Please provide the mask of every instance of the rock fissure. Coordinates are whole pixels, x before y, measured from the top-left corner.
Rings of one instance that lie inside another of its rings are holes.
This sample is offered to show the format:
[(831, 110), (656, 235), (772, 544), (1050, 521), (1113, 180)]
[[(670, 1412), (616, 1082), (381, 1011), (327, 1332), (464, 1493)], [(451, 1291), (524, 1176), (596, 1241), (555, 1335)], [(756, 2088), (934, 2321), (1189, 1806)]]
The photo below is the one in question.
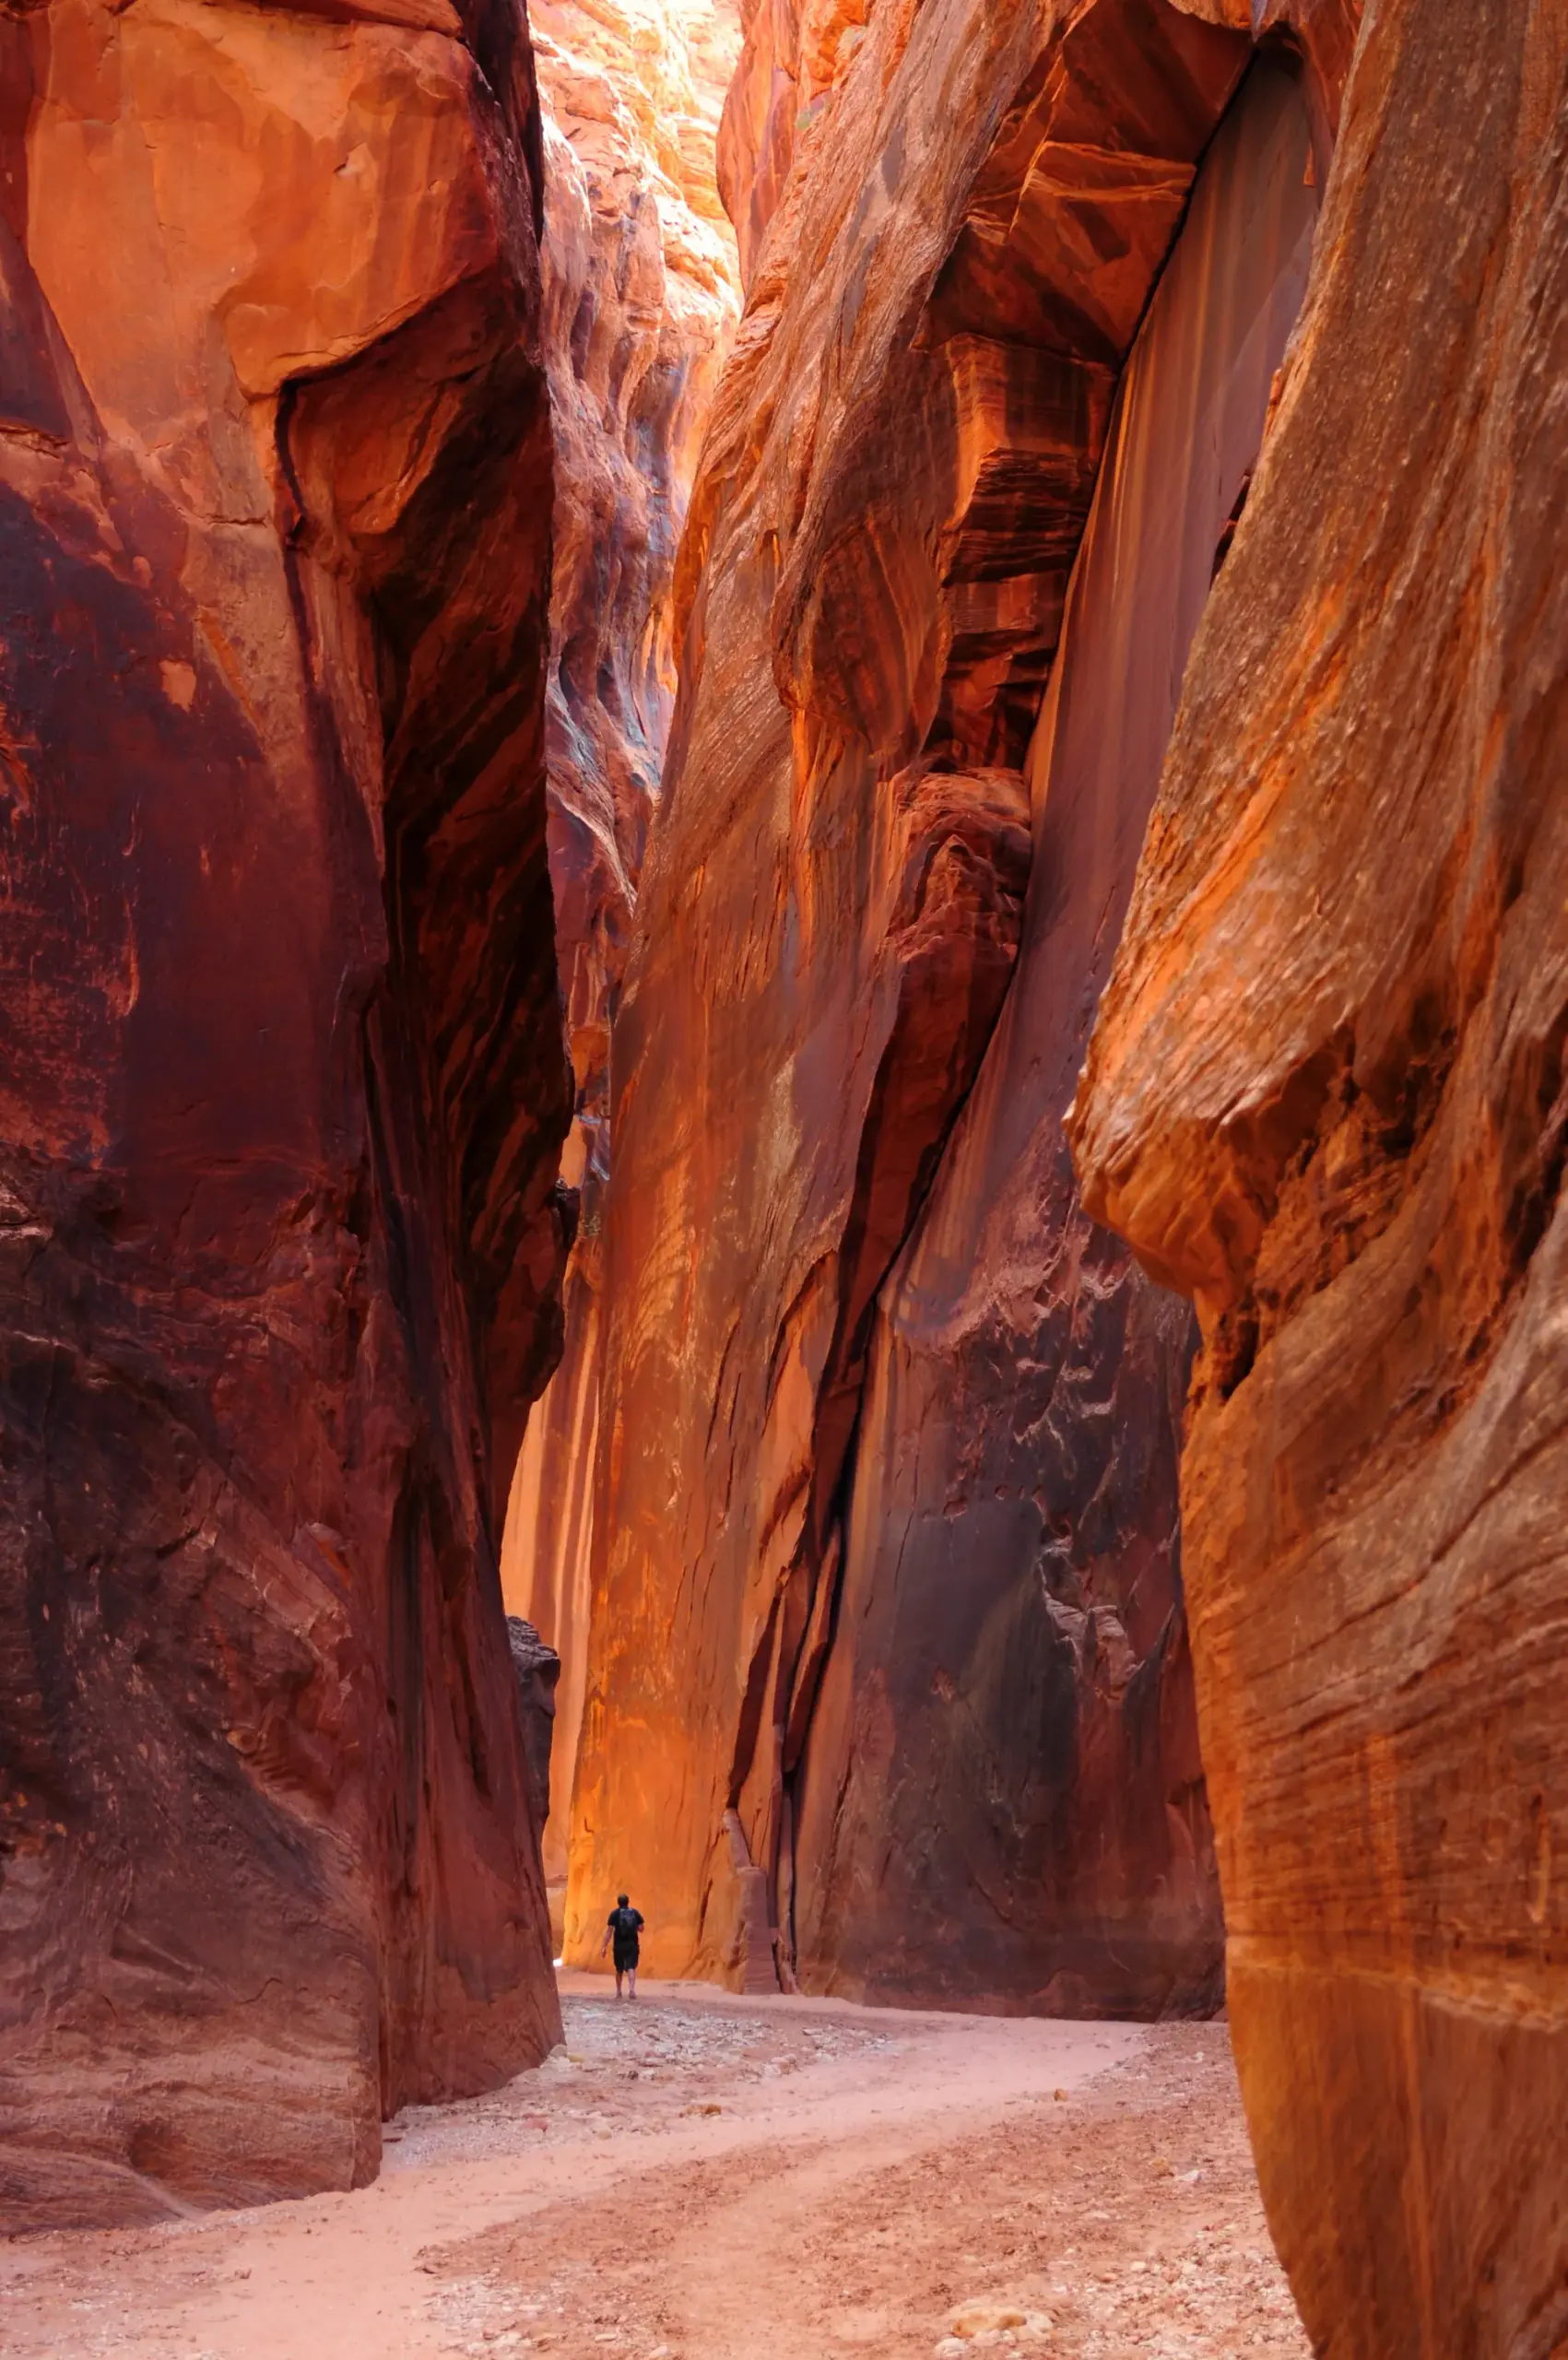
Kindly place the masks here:
[(563, 1800), (545, 1834), (557, 1932), (565, 1873), (570, 1786), (586, 1701), (588, 1621), (608, 1258), (603, 1215), (610, 1173), (611, 1039), (650, 832), (666, 791), (660, 780), (672, 714), (678, 631), (671, 606), (674, 564), (699, 443), (738, 309), (734, 239), (714, 186), (713, 140), (740, 30), (726, 0), (696, 0), (690, 7), (590, 6), (576, 0), (540, 0), (532, 11), (543, 112), (548, 206), (544, 251), (545, 355), (555, 448), (555, 548), (547, 731), (549, 858), (576, 1098), (562, 1172), (581, 1208), (562, 1288), (563, 1358), (524, 1435), (507, 1515), (502, 1572), (507, 1599), (562, 1652), (555, 1760)]

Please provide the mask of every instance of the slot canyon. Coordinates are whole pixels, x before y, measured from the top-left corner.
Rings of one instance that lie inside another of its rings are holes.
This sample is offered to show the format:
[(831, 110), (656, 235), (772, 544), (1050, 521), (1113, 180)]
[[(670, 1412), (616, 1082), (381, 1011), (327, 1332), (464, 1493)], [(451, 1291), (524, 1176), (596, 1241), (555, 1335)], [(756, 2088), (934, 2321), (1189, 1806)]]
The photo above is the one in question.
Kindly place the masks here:
[[(699, 2360), (1030, 2349), (1065, 2360), (1568, 2360), (1568, 4), (1563, 0), (13, 0), (0, 25), (0, 2348), (139, 2360), (535, 2350)], [(630, 2006), (604, 1960), (618, 1894), (642, 1915)]]

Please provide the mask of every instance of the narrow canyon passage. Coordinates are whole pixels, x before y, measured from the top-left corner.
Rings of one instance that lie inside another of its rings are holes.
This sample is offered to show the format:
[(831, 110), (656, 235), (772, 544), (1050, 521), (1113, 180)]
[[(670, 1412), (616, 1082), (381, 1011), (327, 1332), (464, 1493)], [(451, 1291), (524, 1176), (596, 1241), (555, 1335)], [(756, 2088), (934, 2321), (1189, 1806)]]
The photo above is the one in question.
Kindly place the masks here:
[(0, 2349), (6, 2360), (959, 2359), (973, 2348), (1065, 2360), (1568, 2360), (1568, 0), (14, 0), (0, 8)]
[(529, 13), (545, 129), (544, 329), (555, 461), (549, 662), (546, 704), (547, 826), (558, 958), (575, 1096), (560, 1174), (574, 1206), (574, 1233), (561, 1280), (560, 1361), (523, 1431), (501, 1537), (503, 1599), (562, 1658), (554, 1714), (555, 1809), (544, 1830), (544, 1862), (557, 1948), (564, 1903), (572, 1776), (586, 1688), (606, 1285), (603, 1215), (611, 1173), (611, 1037), (676, 695), (673, 574), (699, 450), (741, 306), (736, 240), (717, 187), (718, 123), (742, 31), (734, 0), (640, 0), (626, 8), (574, 0), (536, 0)]
[(1308, 2351), (1263, 2223), (1223, 2028), (1085, 2025), (867, 2011), (832, 2002), (738, 2002), (704, 1987), (648, 1985), (633, 2005), (581, 1977), (567, 1978), (564, 2050), (486, 2100), (406, 2110), (390, 2128), (387, 2164), (375, 2189), (135, 2234), (61, 2236), (0, 2249), (0, 2303), (7, 2360), (302, 2360), (306, 2350), (339, 2360), (424, 2360), (525, 2352), (642, 2360), (919, 2360), (949, 2350), (1010, 2350), (1069, 2360), (1235, 2360), (1245, 2352), (1303, 2360)]

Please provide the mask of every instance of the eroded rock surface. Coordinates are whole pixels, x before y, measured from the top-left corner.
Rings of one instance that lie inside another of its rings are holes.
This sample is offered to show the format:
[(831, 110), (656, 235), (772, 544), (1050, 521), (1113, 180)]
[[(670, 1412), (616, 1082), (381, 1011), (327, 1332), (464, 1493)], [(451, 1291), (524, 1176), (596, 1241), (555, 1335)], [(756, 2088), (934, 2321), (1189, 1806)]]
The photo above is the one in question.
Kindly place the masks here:
[[(580, 1764), (568, 1942), (589, 1942), (601, 1893), (636, 1886), (654, 1969), (742, 1975), (755, 1952), (726, 1811), (770, 1885), (782, 1963), (809, 1987), (1091, 2010), (1205, 2007), (1216, 1994), (1220, 1930), (1174, 1549), (1176, 1445), (1191, 1320), (1079, 1211), (1059, 1127), (1125, 908), (1191, 632), (1262, 433), (1269, 387), (1299, 298), (1351, 24), (1348, 10), (1302, 7), (1292, 19), (1310, 59), (1282, 129), (1220, 197), (1140, 395), (1126, 367), (1210, 141), (1253, 59), (1251, 13), (1144, 1), (883, 0), (874, 8), (754, 8), (721, 149), (749, 272), (749, 307), (718, 397), (682, 556), (683, 692), (616, 1036), (617, 1173), (608, 1218), (610, 1317), (591, 1682)], [(1099, 483), (1103, 590), (1068, 592)], [(1117, 633), (1148, 672), (1124, 698)]]
[(603, 1196), (609, 1171), (609, 1042), (675, 695), (672, 573), (701, 438), (739, 306), (736, 244), (713, 180), (718, 111), (740, 35), (731, 0), (539, 0), (531, 12), (544, 112), (546, 183), (543, 329), (556, 451), (555, 549), (548, 724), (550, 865), (575, 1084), (574, 1117), (562, 1177), (578, 1193), (580, 1218), (564, 1282), (561, 1363), (529, 1422), (516, 1471), (502, 1560), (507, 1603), (534, 1621), (563, 1657), (555, 1754), (559, 1808), (545, 1834), (547, 1870), (554, 1894), (565, 1884), (568, 1800), (586, 1680), (594, 1481), (603, 1348)]
[(534, 1824), (542, 1831), (549, 1818), (551, 1795), (551, 1760), (557, 1714), (557, 1693), (561, 1670), (560, 1654), (542, 1640), (536, 1627), (522, 1618), (509, 1615), (507, 1624), (510, 1649), (521, 1710)]
[(1202, 631), (1119, 962), (1079, 1098), (1074, 1145), (1091, 1204), (1197, 1304), (1204, 1333), (1181, 1483), (1193, 1643), (1227, 1915), (1232, 2024), (1269, 2219), (1316, 2350), (1372, 2360), (1556, 2354), (1568, 2340), (1568, 1619), (1563, 1040), (1568, 1039), (1568, 582), (1562, 553), (1568, 499), (1568, 26), (1562, 12), (1451, 0), (1369, 10), (1324, 220), (1315, 292), (1256, 488)]
[(492, 1533), (526, 1402), (549, 1368), (566, 1228), (552, 1178), (569, 1113), (546, 857), (543, 734), (550, 450), (537, 317), (538, 121), (521, 8), (425, 0), (384, 17), (184, 0), (53, 0), (0, 26), (0, 569), (5, 795), (0, 1343), (6, 1508), (0, 1522), (0, 2209), (8, 2222), (120, 2217), (360, 2181), (375, 2171), (383, 2108), (485, 2086), (542, 2054), (560, 2025)]
[(743, 274), (749, 284), (757, 254), (790, 172), (797, 128), (804, 131), (837, 86), (863, 39), (873, 0), (740, 0), (746, 31), (737, 69), (725, 97), (718, 147), (718, 183), (737, 231)]

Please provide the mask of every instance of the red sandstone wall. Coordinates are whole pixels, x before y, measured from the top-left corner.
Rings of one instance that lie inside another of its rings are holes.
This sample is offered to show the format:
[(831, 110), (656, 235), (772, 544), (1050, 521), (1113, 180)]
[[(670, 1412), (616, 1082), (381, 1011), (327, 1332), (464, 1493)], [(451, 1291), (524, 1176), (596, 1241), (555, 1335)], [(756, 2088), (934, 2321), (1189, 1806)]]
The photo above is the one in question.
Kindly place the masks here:
[[(595, 1553), (595, 1648), (577, 1793), (568, 1941), (588, 1941), (603, 1892), (635, 1883), (656, 1968), (739, 1975), (751, 1950), (746, 1860), (762, 1869), (784, 1953), (813, 1984), (1092, 2008), (1200, 2005), (1212, 1994), (1219, 1931), (1173, 1550), (1175, 1449), (1188, 1323), (1078, 1210), (1055, 1131), (1128, 892), (1161, 737), (1115, 830), (1059, 838), (1032, 741), (1126, 359), (1185, 209), (1198, 159), (1248, 64), (1248, 34), (1160, 0), (885, 3), (825, 43), (833, 52), (784, 150), (753, 103), (761, 57), (799, 84), (803, 21), (759, 9), (726, 119), (727, 186), (749, 267), (749, 305), (714, 413), (684, 549), (683, 690), (616, 1037), (617, 1173), (607, 1218), (610, 1314)], [(966, 1135), (955, 1132), (1009, 991), (1038, 1024)], [(1320, 7), (1297, 18), (1304, 44), (1337, 70), (1348, 51), (1346, 12)], [(1235, 492), (1213, 483), (1187, 520), (1205, 570)], [(892, 1399), (888, 1361), (925, 1321), (926, 1374)], [(1332, 133), (1337, 80), (1308, 76), (1319, 178)], [(916, 1274), (931, 1301), (890, 1310), (893, 1270)], [(1255, 449), (1272, 356), (1248, 376)]]
[(718, 184), (736, 230), (743, 271), (748, 286), (768, 225), (791, 171), (797, 131), (805, 131), (845, 74), (864, 34), (873, 0), (740, 0), (745, 30), (738, 65), (725, 97), (717, 151)]
[(1354, 2360), (1515, 2360), (1568, 2350), (1568, 1564), (1565, 1559), (1563, 1044), (1568, 1033), (1568, 574), (1562, 560), (1568, 495), (1568, 16), (1476, 0), (1409, 0), (1372, 10), (1350, 88), (1311, 301), (1256, 489), (1199, 639), (1126, 936), (1079, 1097), (1073, 1140), (1091, 1204), (1197, 1304), (1203, 1334), (1182, 1478), (1184, 1537), (1204, 1742), (1227, 1909), (1232, 2029), (1269, 2218), (1315, 2348)]
[(1179, 1579), (1176, 1460), (1192, 1318), (1079, 1208), (1061, 1128), (1098, 991), (1107, 975), (1172, 722), (1187, 646), (1209, 591), (1216, 550), (1259, 448), (1272, 376), (1302, 303), (1317, 210), (1308, 113), (1298, 77), (1268, 62), (1255, 66), (1215, 139), (1123, 377), (1041, 718), (1026, 762), (1034, 839), (1018, 968), (978, 1077), (880, 1298), (868, 1345), (833, 1641), (795, 1783), (794, 1929), (799, 1970), (808, 1980), (915, 1998), (946, 1982), (1055, 2011), (1203, 2012), (1220, 1998), (1220, 1914)]
[(560, 2027), (492, 1539), (493, 1452), (549, 1367), (563, 1228), (550, 1183), (568, 1114), (546, 860), (542, 733), (550, 453), (537, 324), (538, 125), (525, 23), (507, 0), (370, 13), (58, 0), (0, 27), (0, 545), (6, 922), (0, 931), (0, 2209), (8, 2222), (125, 2217), (362, 2180), (375, 2172), (383, 2108), (489, 2083), (539, 2055)]
[(563, 1896), (572, 1772), (586, 1683), (595, 1466), (602, 1367), (603, 1198), (609, 1173), (610, 1033), (675, 695), (672, 585), (675, 557), (701, 435), (739, 309), (735, 242), (713, 181), (718, 105), (735, 60), (739, 27), (727, 6), (643, 0), (634, 8), (544, 0), (531, 12), (545, 124), (546, 201), (542, 330), (555, 443), (555, 537), (547, 726), (549, 856), (575, 1087), (574, 1116), (561, 1167), (581, 1210), (563, 1288), (563, 1348), (559, 1368), (530, 1418), (515, 1472), (501, 1570), (508, 1606), (535, 1623), (562, 1656), (546, 1865), (557, 1913)]

